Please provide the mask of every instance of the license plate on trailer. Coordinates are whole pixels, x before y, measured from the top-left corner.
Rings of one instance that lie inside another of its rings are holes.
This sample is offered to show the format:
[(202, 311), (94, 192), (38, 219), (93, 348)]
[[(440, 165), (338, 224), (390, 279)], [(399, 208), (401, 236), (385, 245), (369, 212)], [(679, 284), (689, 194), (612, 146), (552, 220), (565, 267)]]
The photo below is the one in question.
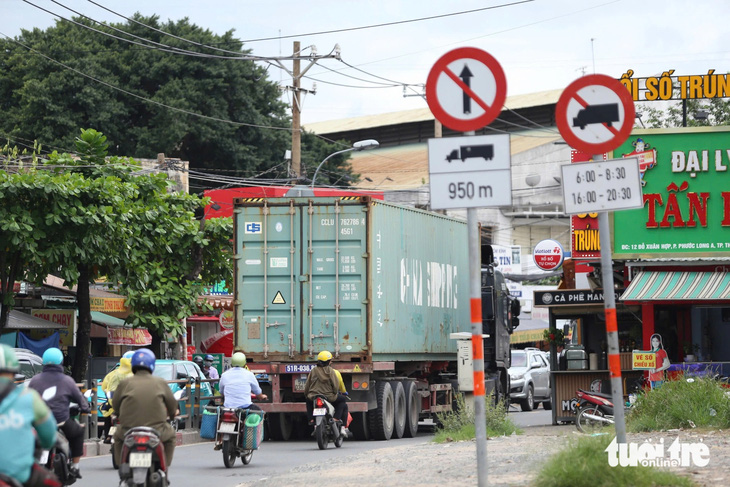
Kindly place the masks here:
[(316, 416), (324, 416), (326, 413), (326, 408), (315, 408), (313, 411), (313, 415)]
[(304, 392), (307, 378), (307, 376), (305, 375), (301, 377), (295, 377), (294, 379), (293, 388), (293, 392)]
[(130, 468), (140, 468), (138, 467), (146, 468), (150, 467), (152, 462), (152, 454), (148, 452), (142, 453), (135, 453), (133, 452), (129, 454), (129, 464)]
[(228, 423), (224, 422), (219, 425), (219, 432), (224, 433), (234, 433), (236, 430), (236, 424), (234, 423)]

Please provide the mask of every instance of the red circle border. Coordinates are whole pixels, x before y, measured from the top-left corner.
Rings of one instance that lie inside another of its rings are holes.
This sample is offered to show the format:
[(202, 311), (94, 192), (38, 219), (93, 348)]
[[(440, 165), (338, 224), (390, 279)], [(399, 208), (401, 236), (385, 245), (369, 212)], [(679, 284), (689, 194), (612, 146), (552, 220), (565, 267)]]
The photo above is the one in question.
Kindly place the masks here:
[[(429, 73), (426, 84), (426, 101), (434, 116), (444, 125), (452, 130), (464, 132), (473, 131), (487, 126), (500, 114), (505, 102), (507, 89), (505, 74), (499, 62), (487, 52), (477, 48), (463, 47), (448, 52), (438, 59)], [(436, 93), (436, 85), (440, 75), (450, 63), (463, 58), (473, 59), (482, 63), (488, 68), (494, 77), (496, 85), (496, 90), (494, 102), (482, 116), (472, 119), (465, 120), (454, 117), (445, 111), (438, 100)]]
[[(600, 154), (611, 151), (619, 147), (630, 135), (635, 117), (635, 108), (633, 100), (627, 89), (618, 81), (606, 75), (600, 74), (593, 74), (579, 78), (566, 87), (562, 93), (556, 105), (556, 123), (560, 133), (565, 141), (574, 149), (589, 154)], [(623, 106), (625, 118), (624, 123), (616, 136), (609, 140), (599, 144), (592, 144), (577, 137), (570, 128), (567, 113), (567, 106), (577, 92), (581, 89), (593, 85), (602, 86), (617, 94)]]

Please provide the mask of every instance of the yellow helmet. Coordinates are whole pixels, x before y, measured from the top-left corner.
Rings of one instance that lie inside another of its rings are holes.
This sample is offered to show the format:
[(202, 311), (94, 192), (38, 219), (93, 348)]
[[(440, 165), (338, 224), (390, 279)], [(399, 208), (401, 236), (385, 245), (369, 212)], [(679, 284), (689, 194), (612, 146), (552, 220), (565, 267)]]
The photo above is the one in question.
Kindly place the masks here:
[(331, 353), (327, 350), (323, 350), (318, 354), (317, 359), (318, 361), (325, 362), (331, 361), (333, 357)]

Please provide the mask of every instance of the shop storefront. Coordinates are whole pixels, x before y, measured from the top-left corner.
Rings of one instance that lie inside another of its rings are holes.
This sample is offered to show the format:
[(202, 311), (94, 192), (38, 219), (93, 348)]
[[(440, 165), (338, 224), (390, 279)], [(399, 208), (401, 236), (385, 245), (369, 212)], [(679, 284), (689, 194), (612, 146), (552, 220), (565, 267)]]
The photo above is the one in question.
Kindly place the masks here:
[(645, 165), (642, 181), (645, 206), (641, 209), (619, 212), (614, 215), (613, 248), (614, 257), (625, 261), (628, 286), (620, 298), (625, 304), (640, 306), (643, 323), (643, 341), (645, 346), (653, 333), (661, 334), (670, 363), (670, 376), (680, 371), (709, 368), (723, 375), (729, 374), (730, 344), (730, 130), (727, 126), (696, 129), (647, 131), (631, 138), (616, 152), (628, 155), (639, 153), (648, 154), (653, 163)]
[[(570, 323), (567, 335), (571, 337), (564, 350), (555, 344), (551, 345), (551, 382), (553, 397), (553, 424), (575, 421), (575, 405), (573, 401), (578, 389), (589, 390), (593, 381), (601, 381), (607, 385), (609, 378), (606, 356), (606, 333), (603, 294), (601, 290), (573, 290), (535, 291), (534, 306), (549, 309), (550, 328), (560, 328), (560, 323)], [(627, 307), (619, 302), (617, 309), (621, 355), (622, 378), (626, 394), (630, 391), (634, 383), (642, 377), (643, 371), (631, 371), (631, 349), (641, 348), (641, 322), (637, 314), (639, 308)], [(615, 296), (619, 296), (621, 291), (617, 290)]]

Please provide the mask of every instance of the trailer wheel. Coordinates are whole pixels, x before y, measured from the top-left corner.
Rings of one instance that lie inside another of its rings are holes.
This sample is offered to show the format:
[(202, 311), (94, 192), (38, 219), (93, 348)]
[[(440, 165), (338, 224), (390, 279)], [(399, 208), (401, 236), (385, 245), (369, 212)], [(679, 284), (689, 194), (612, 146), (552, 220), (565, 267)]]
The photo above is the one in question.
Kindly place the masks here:
[(420, 410), (421, 406), (416, 384), (414, 381), (402, 381), (403, 385), (406, 405), (406, 423), (404, 433), (404, 437), (411, 438), (416, 436), (418, 429), (418, 423), (420, 415)]
[(351, 423), (348, 429), (352, 432), (354, 440), (365, 441), (370, 440), (370, 433), (368, 427), (368, 412), (354, 412), (349, 414), (351, 414), (353, 418)]
[(399, 439), (403, 437), (406, 426), (406, 421), (407, 411), (405, 394), (402, 382), (396, 381), (391, 383), (391, 387), (394, 388), (394, 426), (393, 437)]
[(278, 441), (287, 441), (291, 438), (293, 427), (293, 419), (288, 413), (272, 413), (267, 416), (271, 439)]
[(372, 438), (378, 440), (389, 440), (392, 436), (394, 425), (394, 396), (391, 384), (387, 381), (380, 380), (376, 384), (376, 397), (377, 407), (368, 413), (369, 430)]

